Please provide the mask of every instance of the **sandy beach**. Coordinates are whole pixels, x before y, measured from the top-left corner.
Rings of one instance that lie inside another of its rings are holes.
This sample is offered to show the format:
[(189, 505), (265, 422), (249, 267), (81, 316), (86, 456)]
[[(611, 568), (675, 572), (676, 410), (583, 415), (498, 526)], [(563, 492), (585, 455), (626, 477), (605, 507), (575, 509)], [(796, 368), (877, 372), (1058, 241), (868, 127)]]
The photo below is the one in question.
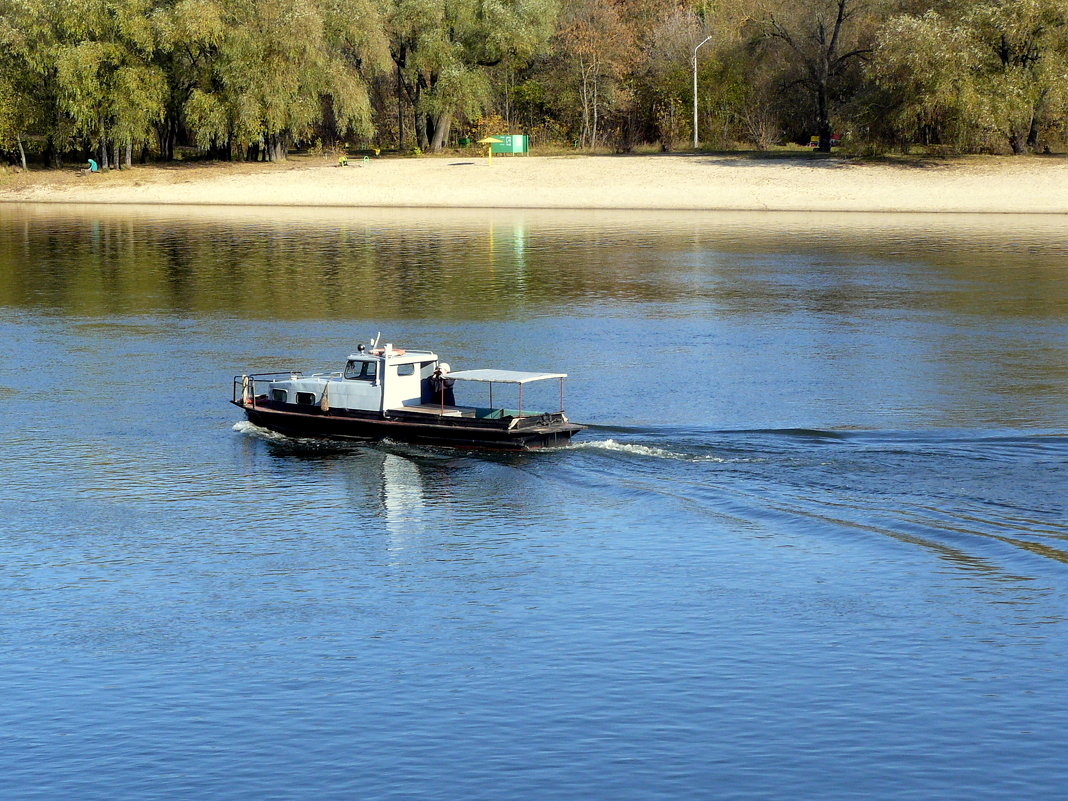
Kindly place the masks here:
[(708, 155), (671, 154), (636, 156), (495, 157), (490, 164), (484, 157), (355, 159), (343, 168), (319, 158), (303, 157), (280, 164), (224, 164), (148, 166), (82, 177), (74, 170), (9, 174), (0, 177), (0, 202), (87, 204), (358, 207), (717, 210), (760, 211), (923, 212), (1068, 214), (1068, 157), (974, 157), (946, 160), (923, 159), (869, 163), (840, 158), (794, 157), (754, 158), (744, 155)]

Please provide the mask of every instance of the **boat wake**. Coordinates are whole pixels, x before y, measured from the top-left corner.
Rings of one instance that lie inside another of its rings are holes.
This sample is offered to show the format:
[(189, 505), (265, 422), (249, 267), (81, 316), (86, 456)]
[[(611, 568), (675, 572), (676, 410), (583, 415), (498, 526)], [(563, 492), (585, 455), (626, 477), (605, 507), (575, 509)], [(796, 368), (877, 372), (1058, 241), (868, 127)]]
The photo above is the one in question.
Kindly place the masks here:
[(1053, 563), (1068, 564), (1063, 487), (1068, 441), (1062, 432), (825, 431), (813, 429), (725, 431), (689, 428), (598, 428), (566, 445), (540, 450), (554, 454), (543, 461), (536, 454), (505, 453), (391, 442), (343, 443), (288, 437), (242, 420), (231, 426), (236, 433), (265, 444), (273, 453), (287, 457), (385, 459), (396, 469), (395, 455), (411, 463), (416, 471), (436, 471), (496, 464), (551, 478), (566, 477), (569, 486), (581, 486), (586, 493), (604, 489), (613, 503), (614, 488), (625, 487), (628, 495), (647, 493), (680, 504), (678, 512), (766, 529), (780, 536), (856, 541), (861, 537), (877, 536), (921, 548), (963, 570), (1004, 577), (1030, 574), (1025, 566), (1037, 556)]
[(603, 440), (585, 441), (575, 442), (558, 450), (564, 451), (575, 450), (591, 450), (627, 454), (651, 458), (697, 463), (698, 462), (725, 463), (739, 461), (709, 454), (700, 454), (686, 453), (655, 446), (636, 443), (622, 442), (612, 438)]
[(247, 421), (239, 421), (232, 426), (232, 430), (238, 433), (248, 436), (267, 441), (278, 442), (290, 442), (294, 440), (286, 436), (259, 426)]
[(232, 426), (233, 431), (253, 439), (257, 439), (274, 446), (280, 446), (284, 452), (291, 452), (295, 454), (310, 453), (319, 454), (323, 453), (346, 452), (363, 443), (302, 437), (294, 437), (279, 433), (246, 421), (239, 421)]

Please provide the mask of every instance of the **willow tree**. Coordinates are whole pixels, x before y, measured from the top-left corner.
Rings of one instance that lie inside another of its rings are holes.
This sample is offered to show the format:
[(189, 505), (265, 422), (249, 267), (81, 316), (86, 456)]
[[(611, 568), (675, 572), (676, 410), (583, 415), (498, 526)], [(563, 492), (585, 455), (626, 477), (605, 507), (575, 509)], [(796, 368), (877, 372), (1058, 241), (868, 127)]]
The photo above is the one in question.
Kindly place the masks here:
[(126, 164), (130, 164), (132, 147), (147, 140), (152, 134), (154, 123), (162, 116), (165, 85), (164, 73), (151, 61), (156, 45), (150, 17), (150, 0), (89, 0), (80, 7), (78, 15), (70, 15), (59, 19), (65, 39), (55, 50), (60, 105), (73, 119), (77, 131), (95, 143), (103, 167), (113, 160), (118, 167), (119, 153), (124, 151)]
[(15, 138), (17, 147), (26, 133), (43, 138), (45, 159), (54, 167), (58, 167), (60, 153), (66, 149), (74, 132), (74, 123), (60, 105), (57, 53), (68, 41), (62, 23), (62, 0), (35, 0), (31, 2), (14, 2), (10, 0), (0, 0), (0, 71), (10, 98), (4, 112), (10, 136)]
[(907, 147), (912, 141), (928, 144), (933, 141), (957, 151), (972, 149), (982, 143), (985, 127), (977, 111), (983, 102), (972, 70), (981, 57), (975, 41), (966, 28), (947, 19), (934, 11), (919, 16), (905, 15), (892, 19), (882, 28), (872, 62), (871, 74), (884, 92), (882, 106), (883, 126)]
[(1055, 120), (1063, 121), (1068, 99), (1068, 5), (1062, 0), (986, 0), (969, 4), (964, 16), (964, 24), (971, 30), (981, 57), (977, 71), (985, 102), (983, 107), (991, 124), (1007, 142), (1016, 155), (1037, 147), (1042, 130)]
[(23, 136), (29, 125), (28, 121), (33, 115), (26, 96), (19, 92), (11, 76), (0, 74), (0, 150), (14, 149), (18, 153), (19, 161), (24, 170), (27, 165)]
[(890, 20), (881, 33), (873, 69), (877, 80), (896, 95), (889, 112), (903, 137), (917, 136), (921, 129), (930, 131), (936, 139), (960, 149), (1007, 148), (1017, 154), (1037, 148), (1043, 136), (1052, 137), (1063, 127), (1068, 107), (1068, 7), (1060, 0), (986, 0), (982, 2), (956, 3), (941, 14), (931, 11), (921, 15), (903, 15)]
[[(215, 71), (220, 47), (226, 35), (225, 9), (218, 0), (163, 0), (152, 15), (159, 47), (155, 59), (166, 76), (166, 96), (163, 115), (158, 125), (159, 150), (161, 158), (173, 160), (176, 144), (190, 114), (198, 111), (196, 104), (190, 104), (196, 93), (210, 92), (215, 84)], [(194, 116), (197, 131), (213, 129), (218, 119), (209, 124)]]
[(230, 1), (223, 16), (225, 27), (219, 44), (212, 85), (192, 89), (186, 109), (189, 126), (199, 146), (231, 140), (264, 148), (270, 161), (284, 160), (293, 142), (308, 136), (314, 123), (322, 119), (324, 102), (328, 103), (342, 128), (364, 136), (373, 132), (367, 87), (352, 49), (371, 40), (373, 33), (359, 34), (340, 17), (357, 10), (362, 31), (373, 31), (376, 19), (368, 5), (320, 4), (310, 0), (258, 0), (252, 3)]
[[(458, 115), (475, 116), (489, 105), (493, 97), (487, 70), (509, 59), (524, 59), (537, 52), (550, 39), (557, 10), (556, 0), (455, 0), (443, 3), (438, 0), (394, 0), (390, 7), (387, 24), (392, 58), (396, 68), (398, 100), (402, 94), (414, 109), (416, 139), (421, 148), (439, 151), (448, 138), (454, 118)], [(398, 113), (403, 120), (402, 105), (399, 101)]]
[(4, 2), (0, 7), (0, 149), (16, 151), (23, 170), (27, 167), (24, 137), (33, 129), (38, 118), (37, 103), (41, 98), (36, 97), (36, 77), (16, 48), (18, 40), (13, 18), (5, 16), (9, 10)]

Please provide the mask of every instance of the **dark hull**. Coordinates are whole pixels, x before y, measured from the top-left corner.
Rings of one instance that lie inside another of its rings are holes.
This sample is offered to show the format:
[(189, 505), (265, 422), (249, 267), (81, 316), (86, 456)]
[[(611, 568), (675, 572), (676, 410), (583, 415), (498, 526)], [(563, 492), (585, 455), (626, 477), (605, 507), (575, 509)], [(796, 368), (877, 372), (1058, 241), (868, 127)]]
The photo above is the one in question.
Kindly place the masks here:
[(429, 415), (425, 413), (391, 410), (384, 415), (340, 410), (321, 411), (318, 407), (299, 407), (292, 404), (274, 404), (258, 401), (254, 407), (231, 401), (242, 409), (251, 423), (288, 436), (362, 440), (388, 438), (398, 441), (431, 443), (467, 447), (520, 450), (566, 445), (573, 435), (584, 427), (570, 423), (562, 413), (550, 413), (534, 417), (491, 419)]

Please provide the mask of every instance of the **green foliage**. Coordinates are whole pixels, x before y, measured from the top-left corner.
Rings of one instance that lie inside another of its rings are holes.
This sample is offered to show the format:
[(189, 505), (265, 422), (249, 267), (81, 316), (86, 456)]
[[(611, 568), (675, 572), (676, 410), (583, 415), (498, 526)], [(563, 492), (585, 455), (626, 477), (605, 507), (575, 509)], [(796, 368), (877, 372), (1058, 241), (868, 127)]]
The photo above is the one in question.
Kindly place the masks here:
[(699, 130), (704, 146), (761, 148), (838, 132), (857, 153), (918, 144), (955, 151), (1033, 151), (1062, 145), (1068, 126), (1068, 4), (1059, 0), (603, 0), (249, 0), (0, 0), (0, 147), (10, 151), (31, 142), (54, 163), (63, 151), (114, 153), (140, 148), (168, 159), (186, 145), (217, 153), (258, 152), (276, 160), (295, 142), (385, 141), (403, 152), (441, 150), (459, 132), (497, 115), (500, 131), (527, 132), (535, 142), (626, 149), (651, 142), (667, 149), (686, 145), (693, 133), (693, 49), (711, 34), (697, 61)]
[(8, 148), (15, 144), (17, 137), (22, 126), (21, 111), (19, 107), (20, 99), (15, 89), (7, 79), (0, 79), (0, 148)]
[(959, 150), (1010, 148), (1016, 154), (1031, 149), (1063, 127), (1068, 104), (1068, 7), (1059, 0), (991, 0), (962, 4), (953, 16), (930, 11), (920, 16), (902, 16), (891, 19), (881, 32), (874, 72), (875, 81), (894, 95), (892, 118), (901, 137), (916, 139), (925, 134)]
[(194, 141), (197, 146), (206, 150), (224, 141), (231, 129), (229, 111), (218, 96), (194, 88), (185, 106), (185, 112), (188, 124), (194, 136)]
[(895, 135), (904, 140), (918, 140), (924, 133), (937, 130), (941, 139), (957, 150), (980, 145), (984, 126), (979, 110), (982, 103), (974, 77), (973, 67), (980, 59), (981, 55), (968, 30), (960, 24), (953, 24), (934, 11), (919, 17), (904, 16), (891, 19), (880, 33), (872, 74), (878, 84), (887, 90), (888, 121)]
[(145, 0), (91, 0), (79, 13), (61, 20), (63, 40), (54, 50), (61, 108), (74, 122), (75, 132), (84, 134), (102, 146), (109, 139), (120, 145), (130, 145), (149, 138), (153, 123), (162, 118), (166, 78), (151, 59), (155, 49), (155, 35), (149, 15), (150, 8)]
[(447, 3), (424, 0), (393, 0), (387, 19), (391, 53), (406, 97), (413, 107), (419, 146), (440, 151), (455, 117), (474, 118), (492, 103), (492, 70), (500, 65), (520, 63), (536, 54), (549, 39), (556, 13), (556, 0), (457, 0)]

